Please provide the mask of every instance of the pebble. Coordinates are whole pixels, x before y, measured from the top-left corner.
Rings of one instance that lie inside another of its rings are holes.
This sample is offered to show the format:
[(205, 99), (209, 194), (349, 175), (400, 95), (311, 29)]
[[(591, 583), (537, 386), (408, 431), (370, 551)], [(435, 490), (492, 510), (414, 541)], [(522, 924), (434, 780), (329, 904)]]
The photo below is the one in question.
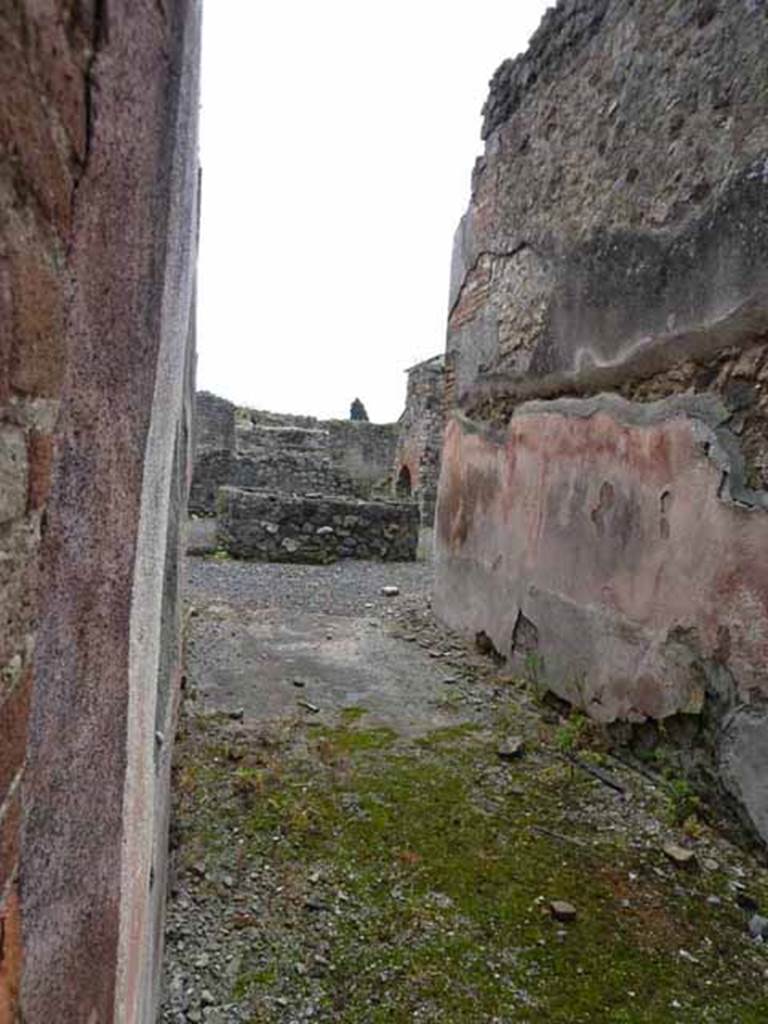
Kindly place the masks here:
[(735, 898), (736, 903), (741, 909), (748, 912), (755, 913), (758, 911), (759, 907), (758, 901), (752, 896), (745, 892), (738, 892)]
[(324, 911), (328, 909), (327, 904), (321, 900), (317, 899), (316, 897), (310, 896), (305, 901), (304, 905), (307, 909), (317, 911)]
[(512, 760), (521, 757), (524, 752), (524, 741), (521, 735), (510, 735), (504, 739), (497, 749), (497, 755), (503, 760)]
[(679, 867), (689, 867), (694, 865), (696, 860), (696, 855), (694, 851), (674, 843), (664, 844), (663, 851), (669, 860)]
[(574, 905), (566, 901), (555, 900), (550, 902), (549, 907), (552, 917), (556, 920), (563, 923), (569, 923), (574, 921), (577, 916), (577, 911)]
[(400, 592), (399, 587), (390, 585), (381, 587), (381, 594), (386, 597), (391, 597), (398, 596)]
[(749, 933), (752, 938), (763, 940), (768, 937), (768, 919), (755, 913), (750, 920), (748, 926)]
[(234, 709), (233, 709), (228, 712), (228, 717), (233, 720), (242, 720), (244, 717), (244, 707), (239, 707)]

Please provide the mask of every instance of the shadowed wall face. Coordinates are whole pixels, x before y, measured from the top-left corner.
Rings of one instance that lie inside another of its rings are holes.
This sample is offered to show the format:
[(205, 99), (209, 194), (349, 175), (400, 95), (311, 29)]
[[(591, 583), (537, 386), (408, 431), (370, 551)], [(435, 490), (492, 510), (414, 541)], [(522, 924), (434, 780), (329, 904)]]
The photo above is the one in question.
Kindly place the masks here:
[(407, 496), (413, 494), (419, 505), (422, 527), (433, 526), (445, 415), (445, 374), (444, 357), (440, 355), (409, 368), (405, 409), (399, 421), (399, 431), (393, 471), (393, 484), (396, 495)]
[(0, 1021), (153, 1021), (158, 926), (164, 894), (169, 745), (155, 741), (155, 731), (170, 739), (178, 677), (178, 515), (186, 500), (193, 341), (192, 307), (197, 215), (197, 94), (200, 4), (177, 1), (66, 4), (46, 0), (3, 6), (0, 19), (0, 640)]
[(768, 744), (768, 577), (763, 569), (768, 532), (768, 107), (762, 76), (768, 54), (768, 8), (760, 2), (581, 0), (548, 12), (526, 55), (502, 65), (492, 81), (485, 122), (486, 152), (475, 168), (471, 203), (455, 237), (446, 363), (462, 409), (448, 427), (438, 502), (436, 609), (453, 626), (488, 633), (499, 651), (536, 674), (539, 681), (600, 720), (637, 722), (698, 714), (712, 731), (706, 739), (719, 789), (748, 826), (768, 840), (768, 803), (763, 796)]

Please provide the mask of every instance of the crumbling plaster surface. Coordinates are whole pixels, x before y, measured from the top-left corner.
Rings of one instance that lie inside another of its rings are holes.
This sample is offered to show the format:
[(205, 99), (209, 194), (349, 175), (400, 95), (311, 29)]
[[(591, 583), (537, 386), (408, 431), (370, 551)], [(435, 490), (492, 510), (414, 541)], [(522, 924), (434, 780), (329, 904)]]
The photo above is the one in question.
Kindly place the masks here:
[[(744, 488), (742, 460), (726, 425), (728, 413), (714, 397), (683, 395), (644, 405), (606, 395), (588, 399), (525, 403), (518, 408), (505, 431), (487, 429), (455, 415), (447, 428), (438, 511), (436, 611), (448, 623), (467, 632), (487, 632), (497, 649), (544, 685), (600, 721), (660, 719), (679, 713), (700, 713), (708, 700), (724, 701), (735, 709), (721, 744), (724, 784), (746, 808), (754, 828), (767, 835), (764, 786), (753, 763), (763, 757), (746, 742), (763, 733), (768, 683), (768, 564), (766, 560), (766, 494)], [(726, 676), (730, 693), (714, 693), (708, 681), (711, 675)], [(751, 706), (747, 725), (739, 708)]]
[[(520, 407), (503, 436), (497, 438), (456, 419), (449, 425), (446, 449), (449, 470), (444, 477), (438, 521), (442, 566), (438, 602), (439, 613), (457, 625), (488, 632), (501, 654), (514, 655), (513, 634), (520, 613), (536, 627), (543, 679), (554, 690), (600, 719), (663, 717), (685, 710), (700, 710), (704, 696), (689, 668), (694, 659), (726, 660), (741, 699), (768, 694), (768, 567), (760, 556), (766, 531), (763, 513), (733, 500), (723, 476), (724, 455), (712, 425), (719, 413), (708, 401), (672, 402), (639, 408), (614, 397), (604, 395), (589, 402), (533, 403)], [(466, 598), (480, 594), (473, 608)]]
[(768, 6), (748, 0), (568, 0), (548, 12), (527, 53), (497, 70), (485, 110), (485, 152), (474, 169), (471, 203), (455, 237), (446, 358), (451, 394), (462, 409), (448, 425), (438, 500), (436, 608), (453, 626), (488, 633), (499, 650), (597, 719), (638, 721), (706, 710), (707, 742), (721, 781), (755, 831), (768, 840), (768, 815), (760, 748), (768, 707), (768, 570), (766, 368), (768, 364), (768, 98), (764, 73), (768, 51)]

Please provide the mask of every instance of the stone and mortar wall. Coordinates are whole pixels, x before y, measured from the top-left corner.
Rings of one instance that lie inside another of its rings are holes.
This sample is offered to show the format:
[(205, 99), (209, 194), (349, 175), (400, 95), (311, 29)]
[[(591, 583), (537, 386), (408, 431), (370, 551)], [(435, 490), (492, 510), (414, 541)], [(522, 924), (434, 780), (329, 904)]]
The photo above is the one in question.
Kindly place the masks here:
[(194, 448), (196, 454), (203, 452), (218, 450), (233, 451), (235, 447), (236, 433), (236, 407), (226, 400), (205, 391), (198, 391), (195, 397)]
[(714, 785), (751, 830), (768, 840), (768, 575), (764, 553), (768, 546), (768, 186), (768, 5), (756, 0), (569, 0), (547, 14), (529, 52), (496, 72), (485, 112), (485, 153), (475, 167), (470, 207), (455, 235), (447, 350), (452, 392), (463, 407), (447, 427), (438, 504), (436, 607), (443, 619), (467, 631), (485, 631), (502, 654), (535, 667), (541, 682), (603, 722), (698, 719)]
[(196, 128), (199, 2), (65, 3), (20, 1), (0, 8), (0, 960), (0, 1022), (153, 1022), (164, 893), (170, 750), (173, 718), (180, 668), (178, 637), (178, 517), (186, 502), (193, 329), (191, 317), (197, 206)]
[(403, 493), (403, 471), (406, 470), (412, 494), (419, 504), (422, 526), (431, 527), (434, 519), (445, 418), (445, 388), (444, 359), (441, 355), (409, 368), (405, 409), (398, 424), (398, 439), (392, 475), (394, 493)]
[(387, 489), (397, 435), (397, 425), (344, 421), (320, 421), (311, 417), (284, 415), (245, 409), (236, 409), (232, 404), (202, 392), (197, 399), (196, 416), (198, 421), (194, 471), (190, 499), (190, 512), (209, 516), (215, 513), (217, 488), (225, 485), (290, 493), (321, 493), (364, 497)]
[(219, 491), (219, 520), (218, 537), (220, 545), (234, 557), (276, 562), (327, 563), (344, 558), (378, 559), (386, 561), (405, 561), (415, 559), (418, 541), (419, 514), (413, 503), (378, 502), (326, 496), (314, 498), (255, 492), (226, 487)]

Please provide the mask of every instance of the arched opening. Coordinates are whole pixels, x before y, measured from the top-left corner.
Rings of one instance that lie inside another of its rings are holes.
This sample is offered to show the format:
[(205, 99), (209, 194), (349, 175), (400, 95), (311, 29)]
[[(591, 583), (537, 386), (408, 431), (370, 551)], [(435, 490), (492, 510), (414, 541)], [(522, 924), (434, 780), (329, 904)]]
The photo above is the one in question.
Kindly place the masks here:
[(396, 492), (398, 497), (409, 498), (412, 494), (412, 480), (410, 470), (408, 466), (404, 465), (401, 469), (397, 479)]

